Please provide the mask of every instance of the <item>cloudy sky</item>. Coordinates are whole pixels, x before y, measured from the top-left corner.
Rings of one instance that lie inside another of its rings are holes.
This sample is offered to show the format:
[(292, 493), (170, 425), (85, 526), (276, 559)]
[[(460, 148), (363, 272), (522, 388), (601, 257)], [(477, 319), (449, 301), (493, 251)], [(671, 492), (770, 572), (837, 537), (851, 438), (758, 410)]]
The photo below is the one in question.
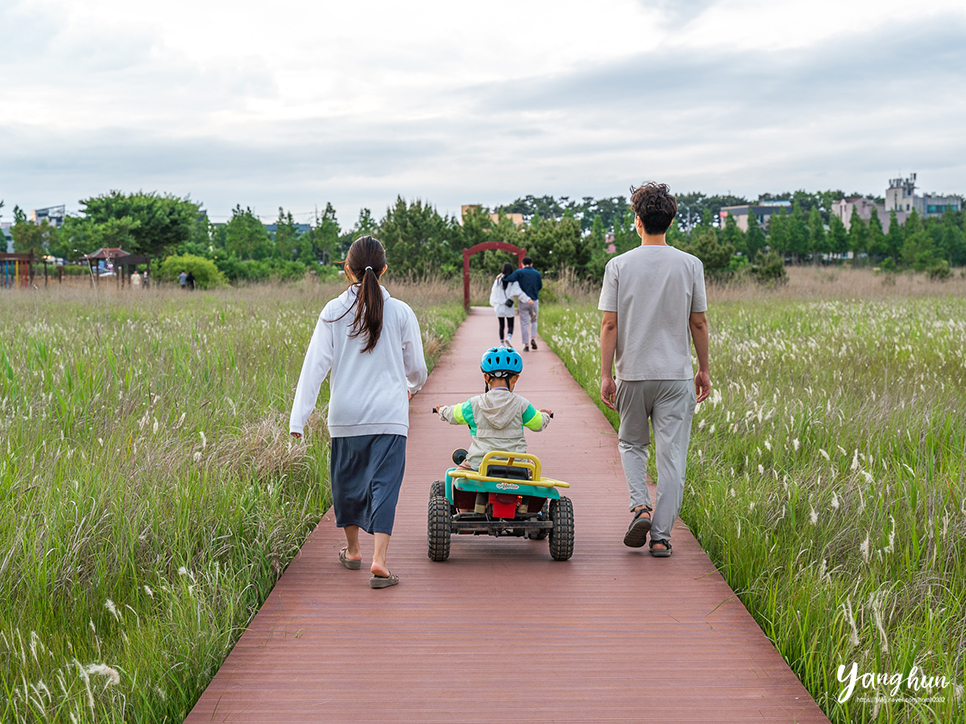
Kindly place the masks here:
[(966, 193), (966, 4), (961, 0), (807, 0), (650, 0), (435, 2), (292, 0), (167, 0), (163, 3), (97, 0), (0, 0), (0, 197), (6, 222), (15, 203), (26, 209), (62, 204), (76, 212), (79, 199), (113, 190), (169, 192), (201, 201), (214, 221), (225, 220), (238, 203), (270, 220), (282, 205), (304, 221), (331, 200), (344, 227), (353, 225), (362, 206), (381, 216), (397, 195), (432, 202), (443, 213), (458, 213), (461, 203), (496, 205), (529, 193), (599, 197), (623, 194), (633, 181), (664, 180), (675, 190), (746, 195), (802, 188), (882, 193), (889, 178), (915, 171), (924, 191)]

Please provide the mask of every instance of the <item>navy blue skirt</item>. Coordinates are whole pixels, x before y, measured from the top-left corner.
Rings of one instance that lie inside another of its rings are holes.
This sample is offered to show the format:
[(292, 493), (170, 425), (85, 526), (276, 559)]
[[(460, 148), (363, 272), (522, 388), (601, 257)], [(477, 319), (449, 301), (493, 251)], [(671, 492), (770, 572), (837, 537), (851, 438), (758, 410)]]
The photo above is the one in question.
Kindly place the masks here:
[(396, 505), (405, 467), (406, 436), (383, 434), (331, 438), (330, 479), (337, 527), (357, 526), (370, 533), (392, 533)]

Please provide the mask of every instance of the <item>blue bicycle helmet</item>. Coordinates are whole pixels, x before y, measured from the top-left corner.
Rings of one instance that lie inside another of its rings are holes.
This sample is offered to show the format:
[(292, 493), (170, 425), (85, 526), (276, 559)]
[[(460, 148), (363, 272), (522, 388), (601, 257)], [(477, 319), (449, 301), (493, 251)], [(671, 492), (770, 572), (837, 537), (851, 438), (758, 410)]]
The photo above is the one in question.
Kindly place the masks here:
[(521, 374), (523, 367), (523, 361), (521, 355), (512, 348), (504, 347), (490, 347), (483, 355), (481, 361), (481, 371), (495, 377), (508, 377)]

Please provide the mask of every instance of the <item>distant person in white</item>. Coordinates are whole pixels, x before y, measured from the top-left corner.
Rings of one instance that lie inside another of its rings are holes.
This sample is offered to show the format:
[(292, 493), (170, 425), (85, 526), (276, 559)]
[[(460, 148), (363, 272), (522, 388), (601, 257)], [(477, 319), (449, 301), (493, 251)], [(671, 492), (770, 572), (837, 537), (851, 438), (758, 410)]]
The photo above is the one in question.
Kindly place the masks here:
[[(603, 314), (601, 330), (601, 400), (620, 414), (619, 449), (628, 487), (632, 520), (623, 539), (626, 546), (643, 547), (650, 533), (649, 553), (658, 558), (671, 556), (670, 532), (682, 505), (691, 422), (696, 403), (705, 400), (710, 393), (709, 344), (703, 264), (695, 257), (667, 245), (665, 234), (677, 212), (677, 203), (666, 185), (650, 183), (632, 190), (631, 204), (635, 212), (635, 226), (643, 244), (607, 262), (599, 306)], [(650, 438), (649, 422), (653, 425), (657, 456), (657, 502), (653, 507), (646, 482), (647, 450)], [(698, 360), (698, 372), (694, 375), (690, 353), (692, 340)], [(616, 382), (613, 372), (616, 360)]]
[(327, 425), (331, 439), (330, 478), (337, 526), (344, 530), (347, 545), (338, 553), (341, 564), (349, 570), (361, 568), (360, 528), (375, 536), (369, 587), (379, 589), (398, 584), (399, 578), (388, 569), (386, 559), (398, 496), (404, 473), (410, 399), (426, 381), (427, 373), (417, 318), (407, 303), (394, 299), (378, 281), (387, 268), (385, 250), (379, 241), (366, 235), (354, 241), (346, 257), (345, 272), (352, 286), (324, 307), (305, 357), (290, 417), (290, 434), (299, 439), (316, 403), (321, 384), (331, 370)]
[[(520, 285), (516, 282), (509, 282), (507, 277), (513, 273), (513, 266), (509, 263), (504, 263), (502, 271), (496, 278), (492, 286), (489, 302), (494, 307), (496, 316), (498, 320), (499, 336), (501, 346), (512, 347), (512, 337), (514, 329), (514, 317), (515, 313), (514, 298), (518, 298), (521, 306), (528, 304), (532, 305), (532, 300), (522, 292)], [(506, 323), (506, 333), (504, 336), (504, 323)]]

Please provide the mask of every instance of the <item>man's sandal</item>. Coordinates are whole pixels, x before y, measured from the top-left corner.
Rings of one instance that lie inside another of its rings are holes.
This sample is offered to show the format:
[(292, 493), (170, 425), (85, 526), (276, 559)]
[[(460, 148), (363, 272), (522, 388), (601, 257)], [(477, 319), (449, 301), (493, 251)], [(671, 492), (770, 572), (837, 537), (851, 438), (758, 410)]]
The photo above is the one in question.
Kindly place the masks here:
[(645, 507), (637, 511), (625, 534), (623, 541), (625, 546), (636, 548), (643, 547), (647, 539), (651, 526), (650, 509)]
[[(671, 541), (652, 538), (649, 543), (649, 550), (652, 557), (670, 557), (672, 553), (672, 548), (670, 542)], [(655, 549), (653, 545), (658, 544), (666, 546), (666, 549)]]

